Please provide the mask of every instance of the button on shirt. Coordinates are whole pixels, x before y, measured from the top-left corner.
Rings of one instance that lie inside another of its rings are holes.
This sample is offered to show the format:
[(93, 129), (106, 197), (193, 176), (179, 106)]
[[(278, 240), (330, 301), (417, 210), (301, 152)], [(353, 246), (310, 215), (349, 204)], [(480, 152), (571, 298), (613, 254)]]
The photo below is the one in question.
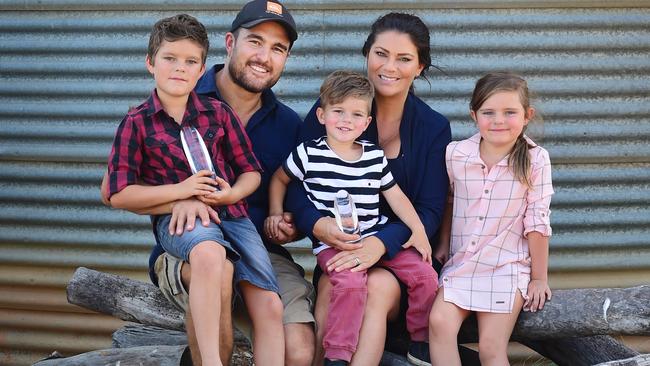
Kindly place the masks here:
[[(230, 108), (219, 101), (191, 93), (188, 99), (186, 110), (180, 125), (165, 112), (155, 90), (143, 104), (130, 111), (119, 125), (109, 158), (109, 194), (113, 195), (128, 186), (140, 182), (150, 185), (176, 184), (186, 179), (192, 175), (180, 138), (181, 127), (188, 124), (196, 128), (203, 138), (212, 159), (216, 173), (232, 185), (238, 176), (245, 172), (262, 170), (252, 151), (250, 142), (239, 121)], [(245, 200), (226, 206), (226, 211), (230, 217), (240, 217), (247, 216)]]
[(554, 193), (551, 180), (551, 167), (548, 152), (526, 137), (530, 146), (531, 168), (530, 189), (515, 178), (508, 166), (507, 156), (488, 170), (479, 154), (480, 135), (476, 134), (467, 140), (452, 143), (447, 147), (446, 162), (453, 198), (453, 212), (450, 259), (444, 266), (441, 276), (445, 299), (466, 310), (505, 313), (511, 313), (516, 289), (525, 295), (530, 278), (530, 257), (526, 235), (533, 230), (545, 236), (551, 236), (551, 229), (549, 220), (551, 195)]

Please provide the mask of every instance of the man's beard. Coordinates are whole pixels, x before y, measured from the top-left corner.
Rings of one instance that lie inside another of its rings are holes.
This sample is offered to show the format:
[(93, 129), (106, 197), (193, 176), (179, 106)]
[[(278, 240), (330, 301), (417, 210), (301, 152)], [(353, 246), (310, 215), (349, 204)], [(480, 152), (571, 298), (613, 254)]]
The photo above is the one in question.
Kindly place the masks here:
[(239, 67), (231, 59), (228, 65), (228, 70), (231, 77), (234, 83), (242, 88), (247, 91), (253, 93), (259, 93), (274, 86), (279, 79), (279, 74), (275, 79), (271, 78), (264, 82), (260, 82), (256, 79), (248, 76), (245, 71), (246, 65)]

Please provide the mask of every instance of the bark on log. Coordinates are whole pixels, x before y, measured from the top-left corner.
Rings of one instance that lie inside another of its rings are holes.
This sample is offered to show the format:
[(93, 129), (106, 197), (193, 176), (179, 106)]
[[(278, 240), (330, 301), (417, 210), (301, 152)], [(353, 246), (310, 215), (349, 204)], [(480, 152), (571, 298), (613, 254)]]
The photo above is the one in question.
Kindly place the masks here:
[(184, 315), (174, 307), (170, 303), (154, 285), (120, 276), (96, 271), (80, 266), (73, 275), (67, 287), (67, 298), (69, 303), (102, 313), (111, 315), (122, 320), (157, 326), (164, 328), (178, 330), (184, 330)]
[(513, 337), (533, 339), (550, 339), (609, 334), (642, 335), (650, 335), (650, 286), (638, 286), (633, 288), (583, 289), (557, 290), (553, 292), (552, 301), (547, 303), (542, 311), (536, 313), (522, 312), (513, 331)]
[(126, 365), (155, 366), (191, 366), (189, 354), (186, 346), (146, 346), (140, 347), (117, 349), (110, 349), (94, 351), (66, 358), (61, 358), (49, 359), (37, 362), (33, 366), (76, 366), (99, 365), (117, 365), (121, 364)]
[(607, 362), (596, 365), (594, 366), (650, 366), (650, 354), (644, 354), (638, 356), (626, 359)]
[[(132, 323), (134, 324), (128, 324), (112, 333), (112, 344), (114, 348), (125, 348), (154, 345), (187, 345), (187, 337), (185, 332), (181, 331), (162, 328), (154, 326)], [(234, 331), (234, 345), (251, 348), (250, 342), (242, 332), (235, 328)]]
[(636, 356), (639, 353), (629, 348), (610, 336), (604, 335), (594, 336), (575, 338), (559, 338), (555, 340), (546, 339), (541, 341), (524, 339), (513, 339), (523, 344), (532, 349), (541, 355), (551, 360), (559, 366), (588, 366), (610, 361), (623, 359)]

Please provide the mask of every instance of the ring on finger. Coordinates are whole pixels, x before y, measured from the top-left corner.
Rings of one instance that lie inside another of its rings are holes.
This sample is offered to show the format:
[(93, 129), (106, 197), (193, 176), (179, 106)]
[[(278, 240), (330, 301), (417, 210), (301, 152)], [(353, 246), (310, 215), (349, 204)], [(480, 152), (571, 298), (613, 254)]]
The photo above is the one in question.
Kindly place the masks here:
[(357, 257), (354, 258), (356, 264), (355, 265), (355, 266), (359, 266), (361, 263), (360, 259)]

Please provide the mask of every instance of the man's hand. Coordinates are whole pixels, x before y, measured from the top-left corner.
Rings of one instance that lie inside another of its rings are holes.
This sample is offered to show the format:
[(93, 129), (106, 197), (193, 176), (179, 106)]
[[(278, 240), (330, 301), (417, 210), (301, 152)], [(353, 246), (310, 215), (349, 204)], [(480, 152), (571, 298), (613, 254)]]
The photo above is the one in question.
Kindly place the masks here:
[(290, 212), (285, 212), (279, 216), (281, 218), (275, 223), (276, 227), (271, 236), (267, 235), (267, 237), (272, 243), (276, 244), (281, 245), (292, 242), (298, 239), (299, 234), (293, 222), (293, 216)]
[(211, 207), (195, 199), (190, 199), (178, 201), (173, 204), (172, 210), (172, 214), (169, 226), (169, 231), (170, 235), (181, 235), (185, 230), (189, 231), (193, 230), (196, 219), (200, 218), (202, 225), (207, 227), (211, 220), (218, 224), (221, 223), (218, 213)]

